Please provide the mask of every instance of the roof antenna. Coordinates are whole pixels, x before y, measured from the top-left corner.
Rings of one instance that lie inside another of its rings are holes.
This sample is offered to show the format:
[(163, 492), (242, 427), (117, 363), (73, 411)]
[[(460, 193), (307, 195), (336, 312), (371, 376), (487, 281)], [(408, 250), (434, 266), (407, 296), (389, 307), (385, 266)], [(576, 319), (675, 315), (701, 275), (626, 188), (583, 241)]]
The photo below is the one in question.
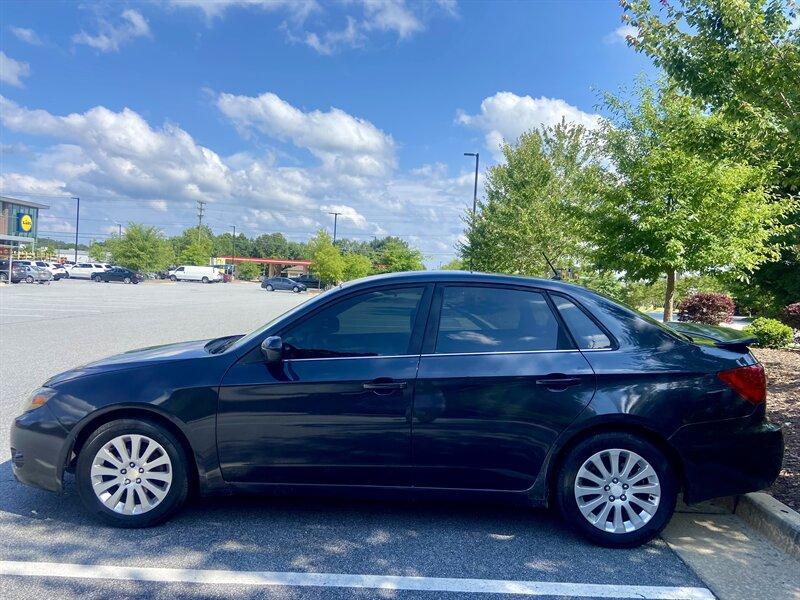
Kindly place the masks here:
[(547, 256), (543, 251), (542, 254), (553, 273), (552, 280), (556, 280), (557, 281), (562, 279), (561, 277), (557, 271), (553, 266), (551, 262)]

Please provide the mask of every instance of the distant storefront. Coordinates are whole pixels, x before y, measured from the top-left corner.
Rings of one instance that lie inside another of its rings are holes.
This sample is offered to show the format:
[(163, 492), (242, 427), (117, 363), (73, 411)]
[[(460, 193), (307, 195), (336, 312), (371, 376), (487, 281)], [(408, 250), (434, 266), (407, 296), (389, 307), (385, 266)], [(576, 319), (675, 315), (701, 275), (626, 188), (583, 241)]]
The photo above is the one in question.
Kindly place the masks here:
[(4, 196), (0, 196), (0, 260), (5, 268), (9, 270), (14, 251), (22, 244), (34, 244), (38, 234), (39, 210), (50, 208), (43, 204)]

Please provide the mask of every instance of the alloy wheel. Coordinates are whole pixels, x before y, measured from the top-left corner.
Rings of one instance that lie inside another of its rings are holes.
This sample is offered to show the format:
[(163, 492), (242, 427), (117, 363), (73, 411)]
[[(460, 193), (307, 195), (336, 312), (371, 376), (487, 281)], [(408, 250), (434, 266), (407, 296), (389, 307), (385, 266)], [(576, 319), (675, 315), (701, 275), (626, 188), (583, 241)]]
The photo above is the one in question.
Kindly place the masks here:
[(93, 459), (90, 472), (92, 489), (101, 503), (114, 512), (124, 515), (136, 515), (150, 511), (160, 504), (168, 494), (172, 481), (173, 470), (171, 461), (164, 447), (150, 437), (138, 434), (126, 434), (115, 437), (104, 445), (97, 453)]
[(655, 470), (643, 457), (629, 450), (616, 448), (597, 452), (584, 462), (578, 472), (574, 485), (574, 495), (580, 512), (592, 525), (605, 532), (617, 534), (629, 533), (643, 527), (657, 512), (661, 495), (661, 487)]

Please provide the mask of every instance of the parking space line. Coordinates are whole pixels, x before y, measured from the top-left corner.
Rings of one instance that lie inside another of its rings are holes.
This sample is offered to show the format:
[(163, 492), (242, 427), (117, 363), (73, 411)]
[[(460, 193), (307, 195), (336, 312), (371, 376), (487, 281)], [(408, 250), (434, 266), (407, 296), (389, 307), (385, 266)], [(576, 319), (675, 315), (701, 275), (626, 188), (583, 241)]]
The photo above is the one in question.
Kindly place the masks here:
[(256, 586), (347, 588), (497, 594), (513, 594), (527, 596), (541, 596), (595, 598), (631, 598), (661, 600), (713, 600), (714, 596), (707, 588), (694, 587), (650, 586), (478, 579), (320, 573), (248, 571), (113, 566), (109, 565), (88, 565), (64, 563), (14, 561), (0, 561), (0, 575), (12, 576), (81, 579), (100, 579), (148, 582)]

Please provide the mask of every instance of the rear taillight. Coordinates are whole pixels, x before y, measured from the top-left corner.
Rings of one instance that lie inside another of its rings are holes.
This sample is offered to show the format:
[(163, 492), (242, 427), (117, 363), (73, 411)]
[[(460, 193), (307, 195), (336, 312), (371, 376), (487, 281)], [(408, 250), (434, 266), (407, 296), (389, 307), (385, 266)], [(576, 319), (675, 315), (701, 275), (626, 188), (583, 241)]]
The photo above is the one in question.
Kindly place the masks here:
[(753, 404), (759, 404), (765, 402), (766, 398), (766, 377), (764, 369), (761, 364), (758, 364), (749, 366), (736, 368), (718, 373), (718, 377), (747, 400)]

